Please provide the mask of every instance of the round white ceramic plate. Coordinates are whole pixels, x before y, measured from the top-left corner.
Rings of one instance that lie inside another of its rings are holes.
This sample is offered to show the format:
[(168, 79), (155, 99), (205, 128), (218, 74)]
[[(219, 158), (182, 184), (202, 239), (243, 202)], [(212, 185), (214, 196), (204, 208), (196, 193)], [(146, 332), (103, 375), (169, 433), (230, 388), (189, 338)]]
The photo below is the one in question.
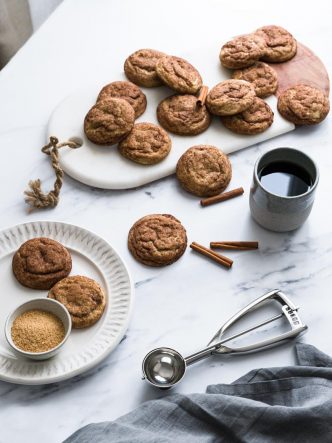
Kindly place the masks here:
[[(79, 374), (91, 368), (103, 360), (119, 343), (123, 337), (128, 326), (133, 300), (133, 287), (127, 267), (116, 251), (104, 240), (93, 233), (80, 227), (60, 222), (42, 221), (18, 225), (0, 232), (0, 375), (0, 380), (16, 383), (32, 385), (52, 383), (64, 380)], [(107, 304), (102, 318), (93, 326), (85, 329), (73, 330), (65, 346), (54, 358), (41, 362), (26, 360), (15, 356), (11, 351), (6, 342), (4, 332), (4, 326), (7, 316), (17, 305), (36, 297), (47, 296), (47, 291), (43, 291), (26, 288), (19, 284), (12, 273), (12, 257), (21, 244), (29, 239), (42, 236), (54, 239), (62, 243), (71, 252), (73, 263), (72, 275), (85, 275), (94, 279), (103, 287), (107, 295)]]

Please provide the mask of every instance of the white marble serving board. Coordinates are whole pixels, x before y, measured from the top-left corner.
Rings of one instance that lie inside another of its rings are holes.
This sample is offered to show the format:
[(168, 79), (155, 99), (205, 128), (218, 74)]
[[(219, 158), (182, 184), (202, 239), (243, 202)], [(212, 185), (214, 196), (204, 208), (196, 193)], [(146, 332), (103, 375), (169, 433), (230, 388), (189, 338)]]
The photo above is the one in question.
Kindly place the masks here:
[[(61, 152), (61, 165), (66, 173), (77, 180), (91, 186), (108, 189), (125, 189), (137, 187), (170, 175), (174, 173), (178, 159), (189, 147), (199, 144), (208, 144), (217, 146), (228, 154), (272, 138), (293, 130), (295, 126), (281, 117), (277, 110), (277, 100), (275, 96), (271, 96), (266, 100), (274, 112), (274, 121), (271, 127), (263, 133), (255, 136), (239, 135), (235, 134), (223, 127), (218, 117), (214, 117), (212, 124), (206, 131), (199, 135), (193, 136), (179, 136), (170, 134), (172, 141), (172, 149), (168, 157), (158, 164), (151, 166), (140, 165), (124, 158), (120, 155), (116, 146), (98, 146), (89, 141), (84, 135), (83, 126), (84, 117), (94, 103), (103, 84), (94, 84), (75, 92), (63, 100), (55, 109), (49, 121), (47, 134), (56, 136), (61, 142), (73, 138), (80, 138), (83, 142), (82, 148), (75, 150), (64, 148)], [(204, 83), (211, 87), (221, 81), (230, 77), (229, 72), (221, 67), (218, 58), (219, 47), (210, 47), (205, 50), (201, 49), (194, 54), (182, 54), (196, 66), (203, 75)], [(156, 108), (162, 99), (175, 93), (170, 89), (163, 86), (158, 88), (142, 88), (147, 97), (148, 106), (145, 113), (136, 121), (158, 123), (156, 116)], [(125, 80), (121, 65), (110, 74), (110, 81)]]

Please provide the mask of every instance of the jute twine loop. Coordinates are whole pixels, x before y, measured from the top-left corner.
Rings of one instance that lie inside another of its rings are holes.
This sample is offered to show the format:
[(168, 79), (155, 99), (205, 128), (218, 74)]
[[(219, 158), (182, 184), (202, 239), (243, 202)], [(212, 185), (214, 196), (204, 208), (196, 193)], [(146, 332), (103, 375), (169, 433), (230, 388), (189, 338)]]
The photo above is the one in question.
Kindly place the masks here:
[(56, 137), (51, 136), (48, 144), (43, 147), (41, 151), (51, 157), (52, 166), (55, 172), (56, 177), (53, 190), (46, 194), (42, 192), (40, 179), (29, 181), (29, 189), (24, 192), (26, 196), (25, 199), (26, 203), (33, 209), (51, 208), (57, 206), (59, 200), (59, 196), (63, 181), (63, 171), (59, 163), (59, 149), (66, 146), (75, 149), (81, 147), (80, 143), (73, 141), (68, 141), (60, 143)]

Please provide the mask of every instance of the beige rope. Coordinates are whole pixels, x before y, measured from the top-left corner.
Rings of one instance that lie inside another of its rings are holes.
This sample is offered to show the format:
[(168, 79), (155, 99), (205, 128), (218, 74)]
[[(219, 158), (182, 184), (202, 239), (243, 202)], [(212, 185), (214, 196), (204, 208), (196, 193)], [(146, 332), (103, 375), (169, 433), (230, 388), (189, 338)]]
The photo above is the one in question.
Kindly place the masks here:
[(54, 185), (54, 189), (47, 194), (43, 193), (41, 189), (41, 180), (39, 179), (29, 181), (29, 189), (23, 193), (26, 195), (25, 200), (28, 205), (30, 205), (31, 209), (35, 208), (37, 209), (55, 207), (59, 201), (59, 196), (62, 185), (64, 173), (59, 163), (59, 149), (66, 146), (74, 149), (78, 148), (82, 145), (74, 141), (70, 141), (59, 143), (57, 137), (50, 137), (50, 140), (48, 144), (42, 148), (42, 152), (51, 156), (52, 166), (55, 172), (56, 178)]

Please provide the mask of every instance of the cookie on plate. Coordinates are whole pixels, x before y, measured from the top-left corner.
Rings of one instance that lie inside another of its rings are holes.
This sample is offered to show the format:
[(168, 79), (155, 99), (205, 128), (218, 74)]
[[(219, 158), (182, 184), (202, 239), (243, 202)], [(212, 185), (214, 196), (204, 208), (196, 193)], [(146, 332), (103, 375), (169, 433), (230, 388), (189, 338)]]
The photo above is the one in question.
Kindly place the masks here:
[(248, 67), (258, 61), (265, 53), (265, 42), (263, 38), (257, 34), (248, 34), (246, 35), (240, 36), (233, 39), (222, 46), (219, 57), (222, 65), (227, 68), (232, 69), (236, 69)]
[(266, 46), (265, 52), (261, 59), (268, 62), (284, 62), (294, 57), (297, 51), (297, 43), (294, 37), (288, 31), (283, 28), (279, 26), (272, 25), (270, 26), (265, 26), (260, 28), (255, 31), (255, 34), (263, 38), (265, 42)]
[(206, 103), (207, 107), (211, 113), (220, 116), (236, 114), (246, 109), (253, 103), (255, 96), (255, 91), (254, 87), (251, 83), (241, 80), (231, 79), (222, 82), (213, 87), (207, 95)]
[(184, 94), (186, 95), (174, 95), (166, 98), (158, 105), (157, 112), (157, 118), (162, 127), (175, 134), (182, 135), (196, 135), (205, 131), (209, 126), (211, 122), (211, 117), (205, 105), (199, 105), (197, 102), (197, 97), (192, 95)]
[(249, 67), (238, 70), (233, 71), (232, 78), (242, 80), (249, 82), (254, 86), (257, 97), (263, 98), (267, 97), (275, 93), (277, 89), (278, 84), (277, 75), (274, 69), (267, 64), (260, 61)]
[(94, 143), (102, 145), (111, 145), (117, 143), (130, 132), (134, 124), (135, 118), (134, 108), (125, 100), (116, 98), (111, 98), (99, 101), (90, 109), (85, 118), (84, 123), (84, 131), (88, 139)]
[(219, 149), (213, 146), (207, 145), (198, 145), (188, 149), (180, 158), (177, 163), (176, 172), (177, 178), (184, 189), (191, 193), (201, 197), (207, 197), (216, 195), (224, 191), (230, 182), (232, 174), (232, 169), (231, 164), (227, 156)]
[(125, 61), (124, 66), (124, 70), (127, 77), (130, 81), (138, 85), (145, 87), (152, 87), (161, 86), (163, 83), (158, 76), (156, 72), (156, 64), (160, 58), (166, 56), (166, 54), (156, 50), (152, 49), (140, 49), (135, 52), (128, 57)]
[(94, 280), (84, 276), (71, 276), (60, 281), (48, 292), (48, 298), (56, 300), (64, 305), (68, 310), (72, 320), (72, 328), (86, 328), (96, 323), (101, 317), (104, 311), (106, 303), (106, 297), (104, 292), (100, 285)]
[(263, 132), (271, 126), (273, 122), (274, 115), (271, 109), (268, 104), (261, 99), (256, 96), (254, 100), (250, 107), (241, 113), (234, 115), (221, 117), (221, 120), (225, 127), (236, 133), (240, 134), (251, 135), (257, 134)]
[(184, 94), (196, 94), (202, 86), (202, 79), (198, 71), (187, 61), (179, 57), (173, 56), (166, 56), (160, 59), (159, 59), (156, 65), (156, 71), (160, 79), (169, 87), (177, 92)]
[(328, 114), (330, 109), (329, 98), (319, 89), (303, 84), (299, 84), (284, 91), (278, 98), (278, 110), (283, 117), (297, 125), (312, 125), (317, 124), (324, 120)]
[(68, 276), (72, 267), (72, 261), (71, 256), (67, 249), (60, 243), (52, 239), (41, 237), (29, 240), (22, 244), (13, 257), (12, 266), (13, 272), (17, 280), (24, 286), (34, 289), (49, 289), (60, 280)]
[(171, 215), (167, 214), (152, 214), (139, 219), (132, 227), (129, 232), (128, 239), (128, 247), (135, 259), (144, 264), (150, 266), (157, 267), (169, 265), (178, 260), (184, 254), (187, 244), (187, 240), (186, 231), (181, 222)]
[(146, 109), (147, 103), (146, 97), (139, 87), (133, 83), (126, 81), (115, 81), (103, 87), (98, 96), (97, 101), (102, 101), (106, 99), (113, 98), (119, 98), (125, 100), (133, 107), (135, 114), (135, 118), (137, 118), (144, 113)]
[(156, 164), (162, 160), (169, 154), (171, 147), (171, 140), (166, 131), (159, 126), (151, 123), (139, 123), (134, 125), (133, 129), (131, 131), (119, 144), (119, 152), (125, 157), (137, 163), (148, 165)]

